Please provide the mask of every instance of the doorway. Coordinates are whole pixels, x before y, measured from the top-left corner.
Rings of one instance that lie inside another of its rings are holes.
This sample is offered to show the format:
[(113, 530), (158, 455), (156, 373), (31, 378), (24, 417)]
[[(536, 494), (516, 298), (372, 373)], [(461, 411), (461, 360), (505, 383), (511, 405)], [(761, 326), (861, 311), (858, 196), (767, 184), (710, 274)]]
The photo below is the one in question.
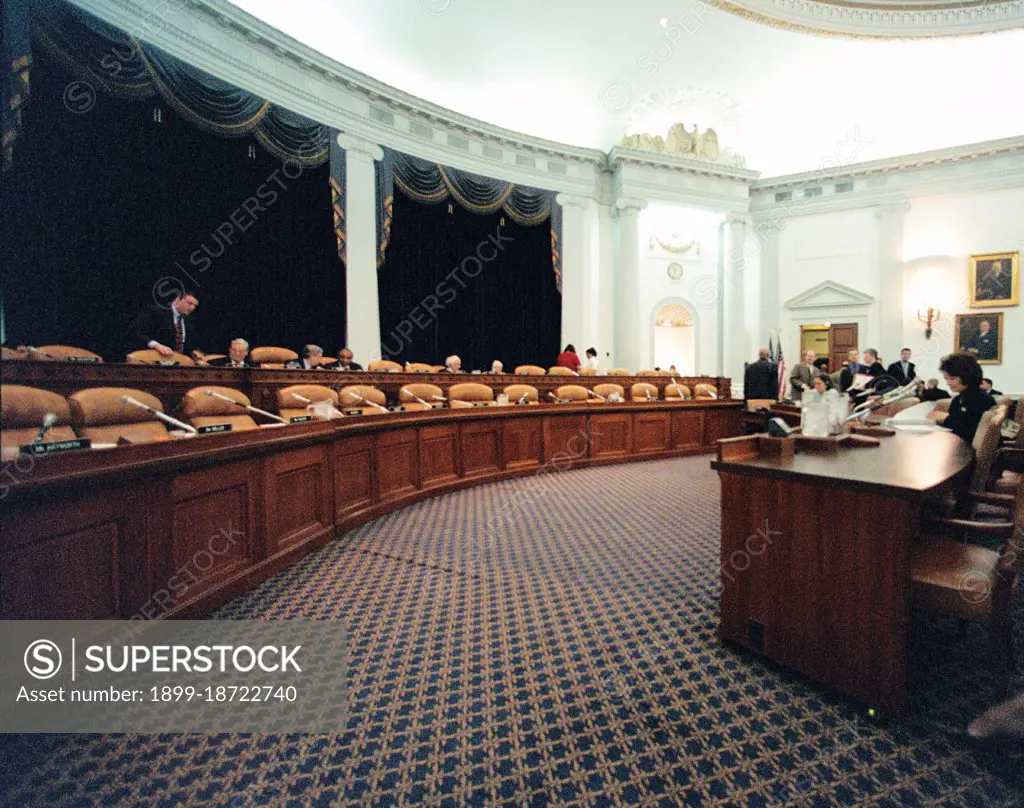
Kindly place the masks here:
[(814, 350), (820, 359), (827, 358), (829, 363), (829, 373), (836, 373), (841, 369), (850, 349), (858, 347), (859, 328), (857, 323), (847, 323), (837, 324), (825, 323), (823, 324), (801, 326), (801, 359), (806, 350)]
[(675, 365), (682, 375), (696, 375), (696, 350), (695, 327), (692, 314), (686, 306), (678, 303), (668, 303), (657, 309), (654, 319), (654, 341), (653, 346), (654, 366), (665, 369)]

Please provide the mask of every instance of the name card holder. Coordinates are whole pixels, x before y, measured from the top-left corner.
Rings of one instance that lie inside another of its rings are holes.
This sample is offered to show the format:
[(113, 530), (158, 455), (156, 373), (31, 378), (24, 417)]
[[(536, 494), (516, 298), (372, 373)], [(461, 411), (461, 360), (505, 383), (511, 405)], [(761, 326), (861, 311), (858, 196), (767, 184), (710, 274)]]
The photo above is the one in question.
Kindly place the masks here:
[(74, 440), (27, 444), (19, 447), (19, 451), (24, 454), (37, 456), (41, 455), (87, 449), (91, 447), (91, 438), (79, 438)]
[(232, 431), (232, 424), (213, 424), (209, 425), (201, 426), (197, 428), (197, 433), (200, 435), (228, 432)]
[(490, 402), (472, 402), (472, 404), (474, 408), (479, 407), (486, 407), (490, 406)]
[(348, 416), (354, 416), (363, 415), (362, 410), (358, 409), (346, 409), (342, 411), (343, 415)]
[(69, 356), (64, 358), (65, 361), (74, 362), (97, 363), (100, 361), (97, 357), (81, 356)]
[(431, 405), (431, 409), (445, 409), (445, 405), (442, 403), (435, 403)]
[(300, 416), (294, 416), (289, 419), (289, 424), (307, 423), (312, 421), (313, 419), (311, 415), (304, 415)]

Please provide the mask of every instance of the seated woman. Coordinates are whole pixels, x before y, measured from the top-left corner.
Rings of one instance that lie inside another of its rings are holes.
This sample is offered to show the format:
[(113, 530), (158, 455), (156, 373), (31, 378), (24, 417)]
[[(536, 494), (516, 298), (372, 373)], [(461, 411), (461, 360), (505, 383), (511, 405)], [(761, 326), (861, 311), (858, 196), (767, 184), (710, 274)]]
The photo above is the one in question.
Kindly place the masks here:
[(977, 359), (969, 353), (959, 352), (944, 357), (941, 361), (939, 369), (943, 376), (950, 391), (955, 394), (950, 404), (948, 412), (930, 412), (928, 418), (951, 430), (966, 442), (971, 443), (983, 414), (995, 405), (995, 399), (981, 388), (983, 374)]

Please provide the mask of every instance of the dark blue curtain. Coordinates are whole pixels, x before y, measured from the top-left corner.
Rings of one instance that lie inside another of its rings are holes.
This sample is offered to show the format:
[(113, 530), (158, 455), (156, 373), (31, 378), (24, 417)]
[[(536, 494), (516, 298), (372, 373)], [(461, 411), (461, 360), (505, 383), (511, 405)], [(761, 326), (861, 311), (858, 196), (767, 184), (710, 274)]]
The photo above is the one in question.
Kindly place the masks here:
[(400, 190), (394, 195), (392, 234), (385, 261), (378, 273), (383, 358), (441, 364), (446, 356), (455, 353), (463, 359), (463, 368), (487, 370), (494, 359), (502, 360), (509, 372), (519, 363), (553, 364), (560, 348), (561, 296), (556, 286), (548, 228), (518, 224), (502, 210), (487, 214), (474, 213), (458, 205), (432, 205), (412, 200)]

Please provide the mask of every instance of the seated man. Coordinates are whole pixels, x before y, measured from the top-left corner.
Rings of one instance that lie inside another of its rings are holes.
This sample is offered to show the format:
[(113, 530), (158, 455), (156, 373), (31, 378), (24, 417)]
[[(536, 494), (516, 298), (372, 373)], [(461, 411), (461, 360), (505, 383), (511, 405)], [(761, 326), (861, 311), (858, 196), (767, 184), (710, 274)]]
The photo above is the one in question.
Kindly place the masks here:
[(982, 379), (981, 389), (993, 396), (999, 396), (1004, 394), (1000, 391), (993, 388), (993, 383), (991, 379), (986, 377)]
[(323, 349), (319, 346), (311, 344), (304, 345), (302, 359), (287, 363), (285, 367), (289, 369), (318, 370), (322, 370), (321, 362), (324, 354)]
[(945, 390), (938, 387), (938, 380), (933, 378), (926, 381), (924, 390), (920, 392), (919, 397), (921, 402), (932, 402), (944, 399), (950, 399), (950, 394)]
[(461, 360), (459, 356), (455, 355), (449, 355), (445, 361), (445, 372), (454, 373), (461, 373)]
[(334, 367), (335, 370), (352, 371), (359, 371), (364, 370), (362, 366), (354, 361), (354, 354), (349, 348), (343, 347), (339, 352), (338, 357), (338, 361)]
[(494, 374), (500, 374), (504, 372), (503, 367), (503, 363), (499, 360), (493, 360), (490, 372)]
[(256, 366), (257, 364), (248, 360), (249, 344), (245, 339), (237, 338), (230, 343), (228, 356), (210, 360), (207, 364), (212, 367), (220, 367), (247, 368)]

